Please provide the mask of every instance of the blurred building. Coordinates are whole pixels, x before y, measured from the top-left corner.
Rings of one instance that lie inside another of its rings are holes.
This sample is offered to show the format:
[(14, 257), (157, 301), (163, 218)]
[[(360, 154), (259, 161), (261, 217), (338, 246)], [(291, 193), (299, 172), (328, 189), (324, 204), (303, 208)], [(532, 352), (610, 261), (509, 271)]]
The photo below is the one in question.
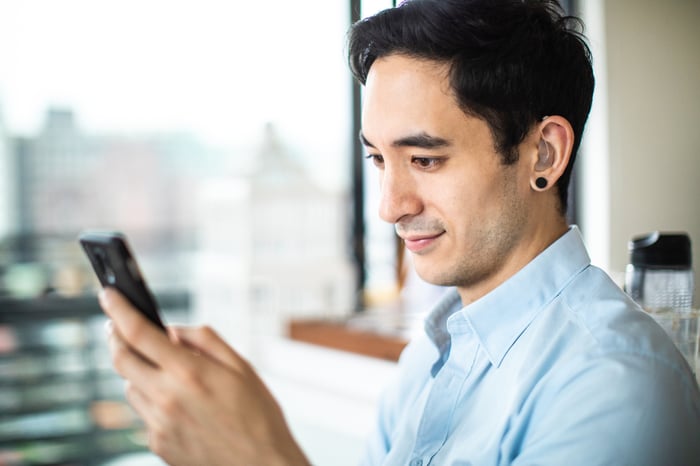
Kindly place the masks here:
[(324, 190), (315, 185), (279, 140), (273, 128), (268, 125), (256, 155), (257, 167), (250, 176), (225, 178), (204, 185), (199, 200), (197, 279), (194, 300), (194, 319), (211, 323), (244, 352), (254, 352), (259, 335), (281, 333), (289, 317), (342, 315), (351, 311), (354, 304), (354, 268), (348, 251), (347, 222), (348, 208), (346, 196)]
[[(194, 292), (194, 319), (214, 326), (229, 336), (253, 340), (259, 333), (278, 334), (288, 317), (306, 315), (336, 315), (351, 312), (355, 302), (355, 267), (349, 251), (349, 230), (350, 200), (345, 192), (319, 188), (289, 148), (284, 146), (271, 126), (266, 127), (260, 142), (252, 149), (237, 150), (231, 157), (222, 157), (183, 134), (139, 135), (96, 135), (83, 132), (70, 109), (51, 109), (41, 130), (35, 137), (14, 138), (12, 155), (6, 158), (14, 169), (18, 219), (15, 239), (0, 238), (0, 285), (9, 286), (26, 298), (47, 292), (77, 273), (83, 273), (85, 280), (71, 279), (73, 291), (91, 285), (92, 273), (75, 240), (78, 233), (85, 228), (118, 229), (128, 234), (149, 283), (156, 293), (174, 288)], [(16, 284), (30, 280), (32, 286)]]
[[(146, 268), (148, 277), (157, 288), (169, 284), (179, 287), (189, 279), (182, 252), (192, 247), (195, 220), (193, 196), (198, 183), (216, 169), (214, 151), (201, 144), (192, 136), (177, 132), (158, 134), (97, 134), (84, 132), (71, 109), (51, 108), (47, 113), (44, 125), (36, 135), (19, 137), (6, 136), (0, 119), (0, 168), (6, 169), (0, 177), (0, 189), (3, 195), (0, 207), (0, 289), (15, 281), (10, 276), (17, 270), (32, 267), (35, 284), (27, 288), (38, 291), (56, 289), (55, 276), (65, 276), (65, 268), (83, 267), (84, 283), (90, 285), (92, 276), (75, 240), (81, 230), (91, 228), (120, 230), (128, 234)], [(21, 295), (32, 295), (29, 290)]]
[(0, 106), (0, 238), (10, 232), (15, 221), (16, 194), (15, 181), (14, 155), (10, 143), (10, 138), (4, 123), (2, 108)]
[[(182, 201), (180, 185), (191, 173), (185, 168), (171, 162), (180, 155), (176, 153), (183, 137), (176, 134), (154, 135), (100, 135), (86, 134), (81, 131), (71, 110), (54, 108), (48, 111), (44, 126), (36, 137), (16, 139), (17, 174), (20, 208), (19, 231), (56, 234), (77, 232), (86, 227), (117, 227), (129, 231), (163, 232), (193, 227), (184, 220), (191, 219), (190, 204)], [(206, 149), (189, 143), (190, 158), (195, 159)]]

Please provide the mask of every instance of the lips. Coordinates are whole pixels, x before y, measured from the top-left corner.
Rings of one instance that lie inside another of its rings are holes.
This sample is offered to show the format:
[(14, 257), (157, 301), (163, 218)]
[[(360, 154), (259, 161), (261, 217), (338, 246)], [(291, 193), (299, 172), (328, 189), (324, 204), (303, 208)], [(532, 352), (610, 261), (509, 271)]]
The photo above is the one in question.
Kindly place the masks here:
[(416, 253), (424, 252), (437, 241), (438, 238), (444, 234), (444, 231), (434, 234), (424, 235), (408, 235), (403, 238), (404, 242), (406, 246), (411, 252)]

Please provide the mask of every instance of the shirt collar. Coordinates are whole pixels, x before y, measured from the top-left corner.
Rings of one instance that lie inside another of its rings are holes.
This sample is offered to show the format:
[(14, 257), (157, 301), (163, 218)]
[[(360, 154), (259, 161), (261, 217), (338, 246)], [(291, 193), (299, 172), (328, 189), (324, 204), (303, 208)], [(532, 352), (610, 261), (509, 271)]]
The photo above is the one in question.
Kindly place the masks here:
[(455, 288), (449, 288), (429, 314), (425, 321), (425, 329), (426, 333), (435, 345), (443, 359), (450, 346), (450, 335), (447, 331), (447, 321), (449, 317), (462, 308), (461, 300), (460, 296)]
[(568, 232), (561, 237), (514, 275), (494, 290), (466, 307), (462, 307), (460, 297), (455, 288), (450, 289), (432, 310), (426, 320), (425, 326), (426, 332), (440, 352), (441, 360), (445, 360), (451, 344), (451, 336), (466, 332), (465, 326), (458, 323), (467, 321), (467, 327), (472, 329), (493, 365), (499, 366), (509, 349), (541, 309), (554, 299), (569, 282), (576, 275), (591, 263), (577, 226), (571, 226)]

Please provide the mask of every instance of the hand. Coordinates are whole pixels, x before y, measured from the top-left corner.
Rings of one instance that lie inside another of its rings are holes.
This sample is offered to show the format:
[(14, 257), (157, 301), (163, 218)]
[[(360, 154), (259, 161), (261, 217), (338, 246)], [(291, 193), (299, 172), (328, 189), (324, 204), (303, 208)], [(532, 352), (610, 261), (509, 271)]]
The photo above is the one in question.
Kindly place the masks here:
[(279, 406), (251, 366), (208, 327), (192, 328), (168, 328), (168, 336), (158, 329), (129, 304), (127, 300), (113, 288), (100, 292), (100, 304), (112, 321), (110, 349), (115, 370), (127, 380), (126, 396), (129, 402), (146, 424), (151, 450), (172, 465), (301, 465), (309, 464), (289, 431)]

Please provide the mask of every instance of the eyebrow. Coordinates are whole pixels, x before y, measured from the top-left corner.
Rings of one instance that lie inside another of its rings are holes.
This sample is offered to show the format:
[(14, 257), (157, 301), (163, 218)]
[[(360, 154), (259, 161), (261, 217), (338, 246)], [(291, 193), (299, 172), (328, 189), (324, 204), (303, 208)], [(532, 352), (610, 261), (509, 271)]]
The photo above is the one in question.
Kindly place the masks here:
[[(433, 149), (445, 147), (450, 145), (450, 141), (440, 137), (432, 136), (425, 132), (421, 132), (416, 134), (404, 136), (392, 142), (392, 147), (415, 147), (425, 149)], [(364, 135), (360, 130), (359, 137), (362, 144), (368, 147), (376, 148)]]

